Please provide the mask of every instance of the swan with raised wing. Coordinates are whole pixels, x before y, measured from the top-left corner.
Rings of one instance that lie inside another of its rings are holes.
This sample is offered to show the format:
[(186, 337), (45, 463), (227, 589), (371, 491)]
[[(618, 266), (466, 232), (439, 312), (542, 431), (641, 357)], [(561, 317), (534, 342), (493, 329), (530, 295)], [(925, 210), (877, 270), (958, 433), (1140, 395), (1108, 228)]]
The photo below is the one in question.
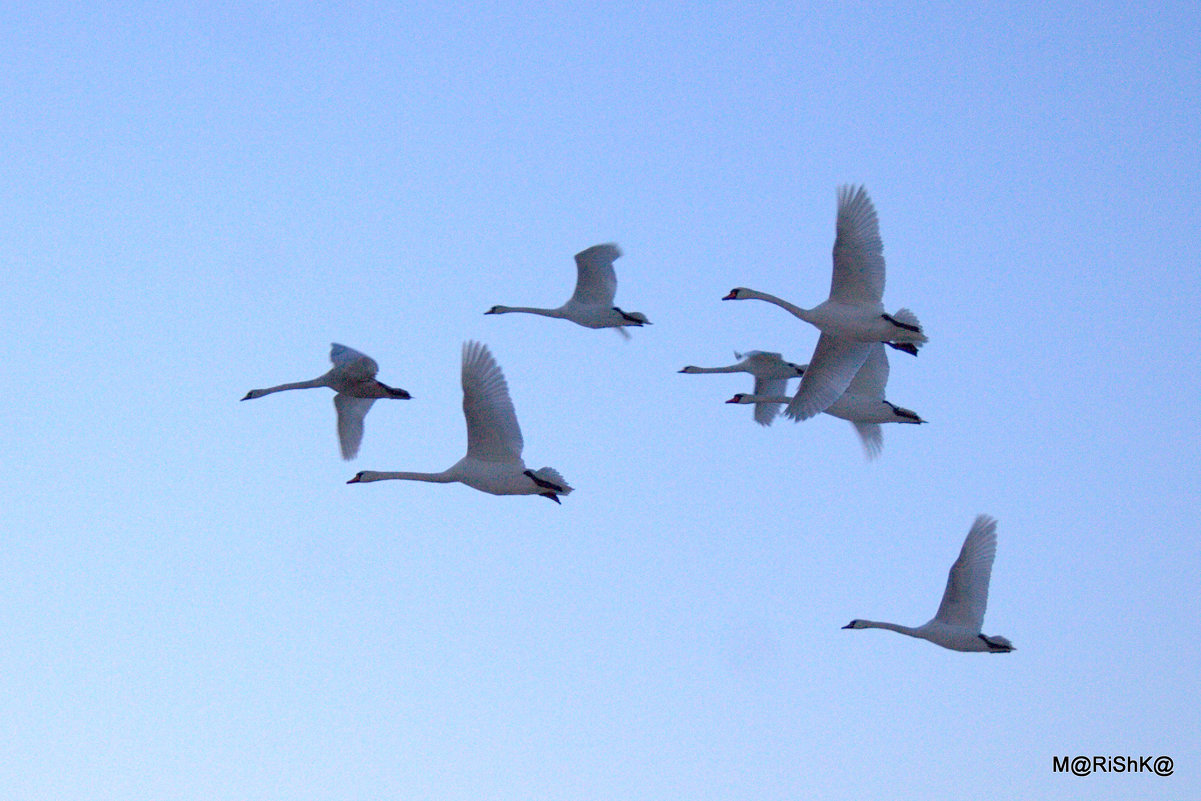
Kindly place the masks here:
[(394, 479), (446, 483), (459, 482), (480, 491), (496, 495), (540, 495), (559, 503), (559, 496), (569, 494), (573, 490), (555, 469), (546, 467), (536, 470), (527, 469), (522, 458), (523, 439), (504, 375), (486, 346), (476, 342), (465, 342), (462, 352), (461, 381), (468, 442), (466, 455), (448, 469), (437, 473), (360, 471), (346, 483), (361, 483)]
[[(890, 369), (883, 343), (876, 343), (845, 393), (827, 408), (824, 413), (849, 421), (854, 425), (869, 460), (878, 457), (882, 451), (883, 443), (880, 423), (900, 423), (921, 424), (926, 422), (913, 411), (896, 405), (884, 399), (884, 393)], [(745, 404), (771, 404), (790, 403), (792, 399), (785, 395), (738, 393), (726, 403)]]
[(281, 391), (319, 387), (329, 387), (335, 391), (334, 403), (337, 416), (337, 429), (342, 457), (348, 461), (358, 454), (363, 435), (365, 417), (375, 400), (382, 398), (410, 399), (410, 395), (406, 390), (390, 387), (377, 380), (378, 365), (375, 360), (358, 351), (337, 343), (332, 343), (330, 355), (333, 368), (318, 378), (249, 391), (241, 400), (250, 400)]
[(986, 515), (980, 515), (976, 519), (965, 540), (958, 558), (951, 568), (942, 601), (934, 618), (922, 625), (914, 628), (897, 624), (858, 619), (852, 621), (843, 629), (883, 628), (925, 640), (952, 650), (967, 652), (1007, 653), (1016, 649), (1004, 636), (981, 634), (988, 597), (990, 578), (996, 550), (996, 520)]
[(906, 308), (891, 314), (885, 312), (882, 300), (885, 283), (885, 264), (876, 211), (864, 187), (842, 186), (839, 191), (830, 298), (812, 309), (806, 309), (769, 294), (741, 287), (733, 289), (723, 300), (759, 299), (775, 304), (820, 329), (821, 333), (811, 361), (797, 393), (785, 411), (793, 419), (805, 419), (821, 412), (843, 394), (866, 358), (872, 343), (881, 342), (914, 355), (927, 338), (916, 316)]
[(627, 312), (613, 305), (617, 287), (617, 279), (613, 262), (623, 254), (615, 243), (607, 243), (590, 247), (576, 254), (577, 280), (573, 296), (558, 308), (514, 307), (495, 305), (484, 314), (526, 313), (564, 319), (589, 328), (615, 328), (624, 336), (629, 337), (622, 327), (649, 325), (649, 320), (641, 312)]
[[(789, 379), (803, 376), (805, 366), (785, 361), (780, 353), (753, 350), (745, 353), (734, 352), (737, 363), (729, 366), (709, 368), (688, 365), (678, 372), (686, 374), (707, 374), (745, 372), (755, 377), (753, 393), (757, 396), (779, 396), (784, 394)], [(771, 424), (778, 412), (781, 402), (778, 400), (755, 403), (754, 418), (759, 424), (766, 426)], [(782, 402), (787, 403), (791, 398), (785, 398)]]

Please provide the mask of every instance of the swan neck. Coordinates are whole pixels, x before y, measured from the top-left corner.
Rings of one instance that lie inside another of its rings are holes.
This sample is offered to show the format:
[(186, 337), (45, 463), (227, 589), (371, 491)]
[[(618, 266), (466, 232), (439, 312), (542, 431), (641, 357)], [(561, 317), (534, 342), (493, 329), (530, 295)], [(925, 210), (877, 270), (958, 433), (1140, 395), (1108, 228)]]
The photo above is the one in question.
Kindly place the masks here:
[(564, 314), (561, 308), (555, 309), (550, 309), (527, 307), (519, 307), (497, 306), (494, 313), (526, 313), (558, 318), (563, 318)]
[(896, 632), (910, 636), (922, 638), (922, 634), (915, 628), (889, 622), (863, 620), (863, 628), (877, 628), (890, 630)]
[(755, 395), (744, 395), (742, 399), (742, 403), (777, 403), (790, 404), (793, 398), (786, 396)]
[(358, 482), (368, 482), (384, 480), (411, 480), (441, 483), (450, 483), (455, 480), (446, 471), (435, 473), (392, 471), (361, 471), (358, 477)]
[(737, 372), (741, 372), (743, 368), (736, 366), (716, 367), (711, 368), (690, 366), (681, 371), (691, 374), (729, 373)]
[(748, 297), (765, 301), (783, 308), (799, 318), (807, 322), (811, 322), (811, 315), (810, 310), (805, 309), (773, 295), (755, 290), (747, 290)]
[(253, 390), (250, 394), (256, 397), (282, 391), (328, 386), (325, 375), (317, 378), (306, 381), (296, 382), (283, 384), (263, 389)]

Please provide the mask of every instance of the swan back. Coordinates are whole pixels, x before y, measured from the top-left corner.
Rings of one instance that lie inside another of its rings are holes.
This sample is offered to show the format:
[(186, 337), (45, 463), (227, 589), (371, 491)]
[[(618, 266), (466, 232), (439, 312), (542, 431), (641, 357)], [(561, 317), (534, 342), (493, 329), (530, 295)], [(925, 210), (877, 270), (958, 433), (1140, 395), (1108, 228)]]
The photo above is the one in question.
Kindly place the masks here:
[(590, 247), (576, 254), (574, 258), (577, 266), (577, 282), (571, 301), (580, 305), (612, 307), (617, 289), (617, 279), (613, 263), (622, 254), (617, 245), (610, 242)]
[(996, 520), (986, 515), (980, 515), (976, 519), (965, 540), (958, 558), (951, 568), (943, 598), (933, 620), (947, 625), (964, 627), (978, 634), (982, 626), (987, 604), (991, 571), (996, 551)]
[(781, 353), (753, 350), (743, 353), (735, 352), (735, 358), (739, 359), (745, 370), (758, 377), (787, 378), (799, 377), (803, 375), (805, 366), (785, 361)]
[(833, 250), (833, 270), (830, 295), (830, 300), (850, 304), (877, 304), (881, 302), (885, 286), (885, 265), (877, 215), (873, 204), (864, 187), (843, 186), (838, 189), (838, 209), (836, 227), (836, 238)]
[(467, 458), (490, 462), (521, 463), (523, 439), (504, 375), (486, 346), (478, 342), (468, 341), (463, 345), (461, 376), (463, 395), (463, 409), (466, 422), (468, 441)]

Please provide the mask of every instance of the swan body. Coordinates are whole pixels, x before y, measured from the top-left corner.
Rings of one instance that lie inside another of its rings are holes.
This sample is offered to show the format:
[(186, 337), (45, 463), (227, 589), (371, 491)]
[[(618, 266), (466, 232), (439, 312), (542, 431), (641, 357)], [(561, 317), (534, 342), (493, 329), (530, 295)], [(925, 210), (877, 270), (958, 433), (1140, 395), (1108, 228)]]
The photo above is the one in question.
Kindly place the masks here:
[(617, 280), (613, 262), (622, 255), (616, 244), (608, 243), (587, 248), (574, 256), (577, 268), (577, 283), (572, 297), (561, 306), (554, 309), (495, 305), (484, 314), (526, 313), (568, 320), (588, 328), (616, 328), (625, 336), (624, 326), (641, 326), (651, 324), (645, 315), (639, 312), (626, 312), (613, 305), (617, 287)]
[(522, 459), (523, 439), (503, 373), (486, 346), (476, 342), (468, 342), (463, 345), (461, 376), (464, 415), (466, 420), (468, 443), (467, 454), (448, 469), (437, 473), (361, 471), (346, 483), (362, 483), (392, 479), (447, 483), (457, 482), (492, 495), (540, 495), (559, 503), (559, 495), (569, 494), (573, 490), (556, 470), (546, 467), (536, 470), (527, 469)]
[(963, 544), (958, 558), (951, 568), (943, 597), (935, 617), (919, 627), (859, 619), (853, 620), (843, 629), (883, 628), (922, 639), (952, 650), (970, 652), (1008, 653), (1016, 649), (1006, 637), (981, 633), (987, 602), (990, 577), (996, 549), (996, 520), (986, 515), (980, 515), (976, 519)]
[[(884, 399), (884, 393), (889, 373), (887, 355), (882, 342), (872, 346), (868, 356), (845, 393), (826, 408), (824, 413), (852, 422), (870, 460), (878, 457), (882, 451), (883, 441), (880, 423), (900, 423), (921, 424), (926, 422), (911, 410), (895, 405)], [(753, 404), (789, 404), (793, 399), (785, 395), (737, 394), (726, 403)]]
[[(754, 395), (783, 395), (788, 379), (802, 376), (805, 370), (804, 366), (785, 361), (780, 353), (753, 350), (745, 353), (735, 352), (735, 358), (740, 360), (736, 364), (722, 367), (709, 368), (686, 366), (678, 372), (688, 374), (727, 373), (745, 372), (755, 376)], [(760, 425), (769, 426), (776, 416), (781, 404), (789, 402), (792, 398), (786, 398), (782, 401), (767, 401), (755, 404), (754, 418)]]
[(906, 308), (891, 314), (885, 312), (882, 299), (885, 282), (885, 263), (875, 208), (863, 187), (842, 186), (839, 191), (830, 298), (812, 309), (806, 309), (770, 294), (742, 287), (733, 289), (723, 300), (759, 299), (780, 306), (795, 316), (819, 328), (821, 336), (797, 394), (786, 410), (787, 415), (795, 420), (805, 419), (821, 412), (843, 394), (867, 356), (871, 343), (881, 342), (914, 355), (922, 344), (928, 341), (916, 316)]
[(390, 387), (377, 380), (378, 365), (375, 360), (358, 351), (337, 343), (331, 343), (330, 359), (334, 366), (328, 372), (314, 379), (249, 391), (241, 400), (250, 400), (281, 391), (319, 387), (329, 387), (335, 391), (334, 403), (337, 416), (337, 428), (341, 453), (345, 460), (353, 459), (358, 453), (363, 435), (364, 418), (375, 400), (382, 398), (411, 399), (410, 395), (406, 390)]

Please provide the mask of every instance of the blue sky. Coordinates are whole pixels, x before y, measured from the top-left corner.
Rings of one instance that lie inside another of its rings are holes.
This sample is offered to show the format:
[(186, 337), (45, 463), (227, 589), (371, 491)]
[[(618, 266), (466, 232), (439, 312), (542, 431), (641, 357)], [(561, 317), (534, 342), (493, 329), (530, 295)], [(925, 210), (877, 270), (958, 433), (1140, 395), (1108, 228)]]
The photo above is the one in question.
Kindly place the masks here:
[[(1071, 4), (963, 9), (956, 5), (642, 4), (145, 4), (9, 6), (0, 12), (0, 216), (6, 343), (0, 436), (11, 463), (0, 480), (0, 717), (7, 722), (0, 782), (17, 799), (729, 799), (990, 797), (1179, 798), (1201, 794), (1198, 706), (1198, 371), (1192, 358), (1198, 300), (1200, 15), (1194, 4)], [(678, 375), (684, 364), (718, 365), (753, 347), (808, 361), (817, 331), (768, 304), (719, 302), (732, 286), (749, 286), (813, 306), (827, 294), (837, 185), (865, 183), (878, 209), (888, 268), (887, 308), (912, 307), (932, 340), (916, 360), (894, 353), (888, 397), (931, 423), (886, 428), (883, 458), (867, 463), (849, 423), (826, 417), (759, 428), (747, 408), (723, 405), (750, 377)], [(507, 376), (532, 466), (554, 465), (577, 490), (562, 504), (403, 481), (347, 487), (357, 469), (441, 471), (464, 452), (458, 354), (465, 339), (487, 342)], [(1013, 639), (1013, 655), (958, 654), (888, 632), (839, 630), (855, 616), (917, 624), (932, 616), (964, 534), (980, 512), (999, 518), (999, 545), (984, 631)], [(368, 352), (413, 401), (376, 403), (358, 460), (339, 459), (330, 392), (314, 389), (238, 404), (247, 389), (320, 375), (332, 340)], [(618, 304), (653, 320), (630, 339), (538, 317), (482, 315), (492, 304), (557, 306), (572, 292), (572, 253), (604, 240), (620, 242)], [(1171, 755), (1175, 775), (1053, 775), (1053, 755)]]

